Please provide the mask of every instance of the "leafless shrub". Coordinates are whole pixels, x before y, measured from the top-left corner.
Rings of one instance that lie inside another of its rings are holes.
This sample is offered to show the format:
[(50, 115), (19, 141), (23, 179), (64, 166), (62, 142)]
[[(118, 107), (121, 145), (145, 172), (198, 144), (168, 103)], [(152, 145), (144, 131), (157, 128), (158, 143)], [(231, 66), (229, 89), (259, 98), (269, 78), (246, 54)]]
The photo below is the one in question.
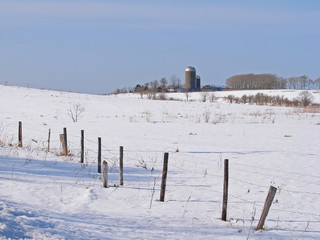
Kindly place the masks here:
[(131, 115), (130, 117), (129, 115), (129, 120), (132, 124), (132, 122), (136, 122), (136, 116), (135, 115)]
[(184, 218), (186, 211), (187, 213), (187, 206), (191, 198), (191, 195), (190, 195), (187, 200), (184, 210), (183, 216)]
[(318, 104), (314, 104), (310, 106), (309, 106), (296, 110), (295, 109), (295, 113), (299, 113), (297, 114), (304, 113), (320, 113), (320, 105)]
[(157, 100), (167, 100), (167, 95), (164, 93), (160, 93), (158, 97), (157, 95)]
[(72, 122), (77, 122), (80, 118), (82, 114), (85, 110), (85, 107), (81, 106), (81, 104), (79, 103), (75, 104), (74, 103), (72, 108), (70, 107), (68, 111), (68, 116), (74, 121)]
[(10, 145), (13, 146), (12, 141), (13, 143), (13, 135), (10, 140), (4, 126), (3, 126), (1, 122), (0, 127), (0, 146)]
[(247, 95), (243, 95), (241, 98), (242, 103), (246, 104), (248, 99)]
[(146, 118), (144, 119), (148, 122), (150, 122), (151, 118), (151, 113), (149, 112), (143, 112), (142, 114), (142, 118)]
[(152, 192), (150, 201), (150, 205), (149, 207), (151, 210), (152, 204), (152, 203), (155, 191), (155, 188), (157, 180), (158, 177), (154, 177), (154, 180)]
[(190, 92), (188, 91), (185, 92), (186, 100), (188, 103), (190, 96)]
[(148, 170), (148, 168), (146, 162), (142, 159), (140, 159), (138, 163), (137, 165), (136, 163), (136, 167), (140, 167), (145, 169)]
[(206, 102), (209, 97), (209, 94), (206, 92), (201, 92), (201, 100), (202, 102)]
[(4, 129), (1, 123), (0, 128), (0, 146), (4, 146), (5, 145), (4, 140), (4, 135), (3, 137), (4, 131)]
[(251, 221), (250, 228), (248, 232), (248, 236), (247, 236), (246, 240), (249, 240), (251, 232), (253, 228), (253, 224), (255, 219), (256, 211), (255, 201), (253, 204), (253, 209)]
[(229, 103), (233, 103), (233, 102), (235, 98), (235, 96), (233, 95), (229, 95), (227, 96), (227, 100)]
[(156, 92), (154, 91), (148, 91), (147, 94), (147, 99), (151, 100), (155, 100), (156, 98)]
[(210, 117), (211, 113), (210, 111), (207, 111), (203, 113), (203, 117), (205, 122), (208, 123), (210, 121)]
[(264, 115), (259, 111), (253, 111), (255, 112), (251, 112), (247, 115), (252, 116), (257, 118), (258, 117), (260, 117)]
[(213, 119), (212, 122), (215, 126), (217, 124), (220, 123), (225, 123), (226, 121), (226, 115), (224, 114), (215, 114), (212, 119)]
[(212, 102), (214, 102), (216, 99), (216, 97), (214, 93), (212, 92), (209, 97), (209, 101)]
[(313, 95), (309, 92), (308, 91), (304, 91), (302, 92), (301, 92), (297, 98), (298, 101), (300, 102), (301, 106), (306, 107), (312, 104), (312, 103), (314, 99)]
[(239, 103), (247, 104), (245, 103), (260, 105), (282, 106), (293, 107), (297, 107), (301, 106), (305, 107), (311, 105), (313, 100), (313, 96), (307, 91), (303, 91), (297, 99), (289, 100), (290, 99), (283, 97), (285, 96), (270, 96), (265, 94), (259, 93), (255, 95), (244, 95), (240, 98), (233, 95), (228, 95), (226, 99), (229, 103), (234, 103), (241, 104)]

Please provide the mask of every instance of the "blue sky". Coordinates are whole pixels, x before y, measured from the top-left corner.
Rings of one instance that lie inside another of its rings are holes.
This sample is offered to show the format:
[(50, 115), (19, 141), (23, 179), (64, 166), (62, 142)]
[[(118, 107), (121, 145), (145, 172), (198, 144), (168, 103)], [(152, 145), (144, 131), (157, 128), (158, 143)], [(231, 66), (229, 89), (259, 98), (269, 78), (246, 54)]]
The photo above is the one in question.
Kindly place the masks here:
[(133, 86), (164, 77), (169, 79), (174, 73), (184, 82), (184, 69), (189, 65), (194, 65), (202, 79), (202, 84), (210, 84), (223, 85), (228, 77), (238, 74), (249, 73), (271, 73), (283, 77), (306, 75), (314, 80), (320, 76), (320, 1), (303, 0), (299, 1), (258, 1), (208, 1), (203, 0), (195, 1), (155, 1), (59, 0), (44, 0), (40, 1), (30, 0), (0, 0), (0, 83), (50, 89), (94, 93), (109, 93), (119, 88)]

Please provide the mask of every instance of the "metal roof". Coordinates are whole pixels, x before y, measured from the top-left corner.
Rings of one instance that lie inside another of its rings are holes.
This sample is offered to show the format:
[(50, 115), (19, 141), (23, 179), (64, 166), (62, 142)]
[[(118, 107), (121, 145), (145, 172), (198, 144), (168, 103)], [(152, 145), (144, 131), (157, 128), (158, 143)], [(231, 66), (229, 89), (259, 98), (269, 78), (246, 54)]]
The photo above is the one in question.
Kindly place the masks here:
[(195, 73), (196, 69), (192, 66), (188, 66), (185, 70), (186, 71), (194, 71)]

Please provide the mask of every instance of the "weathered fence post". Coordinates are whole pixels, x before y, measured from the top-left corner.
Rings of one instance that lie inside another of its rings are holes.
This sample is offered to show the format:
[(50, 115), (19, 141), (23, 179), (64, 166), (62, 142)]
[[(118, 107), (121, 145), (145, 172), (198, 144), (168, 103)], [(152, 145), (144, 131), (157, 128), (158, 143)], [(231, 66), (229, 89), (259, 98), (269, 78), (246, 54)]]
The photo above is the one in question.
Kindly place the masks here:
[(19, 121), (18, 134), (18, 147), (22, 147), (23, 146), (22, 143), (22, 123), (23, 122)]
[(168, 153), (164, 153), (164, 161), (163, 166), (162, 179), (161, 184), (160, 201), (163, 202), (164, 202), (165, 195), (166, 183), (167, 178), (168, 162), (168, 155), (169, 155)]
[(120, 146), (120, 160), (119, 164), (120, 170), (119, 172), (120, 176), (120, 185), (124, 186), (123, 185), (123, 146)]
[(84, 163), (84, 130), (81, 130), (81, 157), (80, 162), (83, 163)]
[(98, 173), (101, 173), (101, 137), (98, 137)]
[(103, 186), (104, 188), (108, 188), (108, 165), (106, 161), (103, 161), (102, 167), (103, 169)]
[(64, 147), (65, 151), (65, 155), (68, 155), (68, 151), (67, 140), (67, 129), (65, 128), (63, 128), (63, 130), (64, 134), (63, 132), (64, 138), (64, 144), (65, 146)]
[(60, 137), (60, 141), (62, 146), (62, 152), (59, 154), (63, 156), (66, 155), (65, 142), (64, 138), (64, 134), (60, 134), (59, 137)]
[(48, 141), (47, 152), (51, 151), (50, 150), (50, 141), (51, 129), (49, 129), (48, 134)]
[(264, 206), (263, 211), (260, 218), (259, 222), (257, 226), (257, 230), (263, 229), (264, 224), (270, 208), (275, 195), (277, 190), (277, 188), (270, 186), (269, 190)]
[(227, 213), (228, 194), (228, 186), (229, 168), (228, 159), (225, 159), (224, 162), (224, 177), (223, 194), (223, 200), (222, 215), (221, 219), (224, 221), (226, 221)]

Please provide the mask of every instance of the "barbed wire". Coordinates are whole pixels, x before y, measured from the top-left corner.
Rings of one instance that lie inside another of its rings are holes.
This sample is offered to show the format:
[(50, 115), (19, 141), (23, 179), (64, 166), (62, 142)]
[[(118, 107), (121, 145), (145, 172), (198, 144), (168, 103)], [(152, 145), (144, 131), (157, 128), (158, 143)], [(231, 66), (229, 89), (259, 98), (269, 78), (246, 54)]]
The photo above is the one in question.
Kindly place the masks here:
[(286, 212), (289, 213), (301, 215), (306, 215), (311, 216), (320, 217), (320, 214), (312, 213), (299, 212), (295, 211), (286, 210), (274, 208), (272, 208), (272, 211)]
[[(191, 156), (197, 153), (212, 154), (224, 154), (227, 152), (211, 151), (196, 151), (198, 152), (190, 151), (177, 151), (177, 149), (173, 147), (165, 149), (167, 153), (168, 152), (173, 153), (181, 155)], [(127, 154), (126, 159), (133, 161), (139, 161), (139, 157), (135, 158), (129, 157), (131, 153), (151, 153), (149, 152), (158, 153), (165, 153), (161, 150), (155, 150), (149, 149), (145, 150), (133, 149), (125, 149), (123, 152)], [(218, 174), (208, 173), (204, 173), (204, 169), (203, 171), (192, 170), (180, 167), (175, 164), (170, 163), (170, 166), (179, 170), (193, 173), (199, 175), (203, 175), (205, 174), (209, 176), (223, 178), (223, 176)], [(102, 144), (101, 146), (103, 148), (102, 152), (106, 152), (111, 155), (111, 157), (103, 156), (102, 155), (102, 159), (110, 163), (112, 161), (118, 158), (119, 150), (111, 150)], [(320, 192), (300, 191), (296, 190), (286, 189), (283, 187), (278, 187), (279, 191), (284, 192), (298, 194), (303, 194), (320, 195)], [(237, 182), (240, 182), (259, 187), (268, 188), (268, 185), (257, 184), (256, 182), (252, 182), (238, 178), (233, 177), (229, 176), (230, 179)], [(81, 152), (81, 149), (74, 147), (79, 144), (69, 141), (71, 147), (74, 155), (78, 157), (77, 152)], [(43, 130), (38, 129), (27, 126), (22, 127), (29, 130), (40, 132), (43, 132)], [(98, 155), (98, 151), (87, 147), (86, 146), (85, 150), (94, 154)], [(93, 141), (86, 137), (84, 139), (90, 143), (97, 144), (97, 141)], [(76, 138), (80, 138), (80, 135), (69, 134), (69, 136)], [(197, 155), (197, 160), (208, 160), (208, 158), (198, 157)], [(161, 165), (154, 162), (149, 165), (157, 166)], [(51, 140), (50, 143), (57, 143), (60, 141)], [(9, 124), (6, 126), (15, 127), (15, 124)], [(52, 131), (51, 129), (51, 133), (55, 133), (60, 134), (60, 132)], [(11, 147), (2, 146), (0, 147), (7, 149)], [(298, 173), (291, 172), (288, 174), (296, 174)], [(88, 156), (85, 158), (89, 159)], [(221, 156), (219, 160), (221, 161)], [(43, 141), (46, 142), (46, 140)]]

